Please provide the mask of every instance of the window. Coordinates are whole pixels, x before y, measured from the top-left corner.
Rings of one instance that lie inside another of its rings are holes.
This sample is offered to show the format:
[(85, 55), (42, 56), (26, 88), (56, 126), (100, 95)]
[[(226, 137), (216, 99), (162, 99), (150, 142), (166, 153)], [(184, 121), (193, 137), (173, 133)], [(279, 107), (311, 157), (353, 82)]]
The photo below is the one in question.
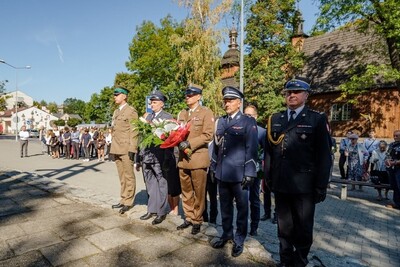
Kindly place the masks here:
[(331, 121), (346, 121), (351, 119), (351, 114), (352, 108), (351, 104), (347, 103), (336, 103), (331, 106), (330, 118), (331, 116)]

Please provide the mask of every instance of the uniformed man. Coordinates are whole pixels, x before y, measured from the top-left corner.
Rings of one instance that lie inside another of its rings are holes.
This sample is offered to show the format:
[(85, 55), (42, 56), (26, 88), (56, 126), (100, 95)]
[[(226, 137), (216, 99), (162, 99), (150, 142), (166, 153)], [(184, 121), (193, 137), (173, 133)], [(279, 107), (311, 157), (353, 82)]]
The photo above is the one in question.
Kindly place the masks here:
[(391, 208), (400, 209), (400, 130), (395, 130), (393, 134), (394, 142), (389, 145), (388, 152), (385, 163), (388, 171), (390, 183), (393, 190), (393, 203), (387, 205), (386, 208)]
[[(216, 126), (212, 159), (210, 168), (218, 182), (223, 232), (222, 236), (218, 239), (214, 239), (210, 241), (212, 248), (222, 248), (229, 240), (233, 240), (233, 245), (231, 254), (234, 257), (240, 256), (243, 250), (244, 241), (247, 235), (248, 227), (248, 211), (249, 195), (248, 191), (257, 176), (256, 169), (258, 142), (258, 136), (257, 127), (255, 119), (242, 113), (240, 109), (244, 96), (237, 88), (227, 86), (222, 91), (225, 111), (226, 115), (218, 119)], [(234, 202), (235, 201), (237, 210), (236, 229), (236, 233), (233, 232)]]
[[(183, 223), (176, 228), (180, 230), (193, 226), (191, 233), (195, 235), (200, 232), (201, 225), (203, 221), (202, 215), (205, 207), (204, 202), (207, 177), (207, 169), (210, 165), (210, 161), (208, 151), (208, 143), (212, 141), (214, 130), (214, 116), (211, 110), (200, 105), (200, 101), (202, 96), (202, 87), (198, 85), (192, 84), (186, 88), (185, 95), (185, 100), (188, 108), (181, 111), (178, 115), (178, 121), (190, 123), (190, 132), (186, 141), (180, 142), (179, 147), (180, 152), (178, 164), (182, 195), (182, 201), (185, 218)], [(191, 151), (191, 155), (185, 152)]]
[(310, 86), (306, 79), (298, 77), (289, 81), (285, 84), (284, 91), (287, 107), (285, 111), (273, 114), (269, 119), (267, 127), (267, 139), (265, 153), (265, 168), (267, 183), (271, 184), (275, 197), (276, 210), (278, 221), (278, 236), (280, 243), (280, 256), (281, 266), (306, 266), (308, 262), (307, 257), (313, 241), (313, 229), (315, 204), (325, 200), (331, 164), (330, 145), (330, 137), (327, 127), (327, 119), (325, 115), (307, 108), (305, 104), (310, 91)]
[(119, 212), (123, 214), (132, 207), (135, 193), (136, 183), (133, 167), (133, 163), (135, 155), (137, 152), (137, 132), (133, 130), (131, 123), (132, 119), (138, 119), (138, 115), (135, 109), (127, 104), (128, 90), (122, 87), (116, 87), (114, 91), (114, 100), (118, 107), (113, 113), (112, 122), (112, 140), (113, 140), (110, 152), (114, 155), (114, 159), (117, 167), (121, 187), (120, 194), (121, 198), (119, 203), (111, 206), (114, 208), (120, 208)]
[[(136, 165), (136, 170), (139, 171), (141, 165), (143, 168), (143, 174), (148, 195), (148, 200), (147, 213), (140, 217), (141, 220), (147, 220), (155, 216), (157, 217), (152, 222), (153, 225), (161, 223), (166, 218), (166, 214), (169, 212), (168, 201), (168, 188), (167, 181), (163, 172), (163, 168), (162, 167), (164, 163), (165, 155), (166, 150), (172, 150), (170, 149), (162, 149), (158, 146), (151, 146), (151, 147), (143, 149), (139, 152), (139, 161)], [(150, 106), (153, 112), (148, 114), (145, 119), (150, 122), (156, 119), (161, 120), (172, 119), (173, 117), (171, 114), (163, 110), (164, 104), (167, 99), (168, 98), (159, 91), (154, 91), (150, 96)]]

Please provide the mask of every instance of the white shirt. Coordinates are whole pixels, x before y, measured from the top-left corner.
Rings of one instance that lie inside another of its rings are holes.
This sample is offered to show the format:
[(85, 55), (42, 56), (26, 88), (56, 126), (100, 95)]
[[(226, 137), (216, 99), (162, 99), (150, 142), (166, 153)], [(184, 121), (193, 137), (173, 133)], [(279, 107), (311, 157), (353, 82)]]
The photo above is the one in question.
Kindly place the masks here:
[[(294, 110), (295, 112), (293, 115), (293, 119), (296, 119), (297, 115), (300, 114), (304, 107), (304, 106), (305, 105), (301, 106)], [(289, 120), (291, 115), (290, 112), (292, 111), (291, 109), (287, 109), (288, 120)]]
[(27, 131), (20, 131), (19, 134), (20, 140), (24, 140), (22, 141), (28, 140), (29, 136), (29, 132)]

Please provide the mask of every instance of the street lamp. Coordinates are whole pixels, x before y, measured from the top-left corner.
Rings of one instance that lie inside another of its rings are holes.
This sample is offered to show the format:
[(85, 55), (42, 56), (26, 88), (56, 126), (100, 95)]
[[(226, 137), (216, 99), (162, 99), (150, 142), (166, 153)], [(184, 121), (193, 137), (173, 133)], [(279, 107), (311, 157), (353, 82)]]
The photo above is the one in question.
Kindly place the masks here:
[(23, 67), (16, 67), (12, 65), (1, 59), (0, 58), (0, 63), (6, 64), (7, 65), (15, 69), (16, 71), (16, 85), (15, 102), (15, 109), (16, 121), (16, 125), (15, 140), (18, 141), (18, 70), (23, 69), (29, 69), (32, 67), (28, 65)]

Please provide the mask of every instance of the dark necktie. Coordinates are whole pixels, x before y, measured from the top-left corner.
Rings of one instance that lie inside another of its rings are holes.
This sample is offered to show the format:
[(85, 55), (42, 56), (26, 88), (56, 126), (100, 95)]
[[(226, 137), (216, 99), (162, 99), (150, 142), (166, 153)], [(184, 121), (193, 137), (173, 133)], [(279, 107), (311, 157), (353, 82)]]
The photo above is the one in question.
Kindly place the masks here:
[(232, 117), (230, 116), (228, 116), (228, 122), (229, 124), (232, 120)]
[(290, 111), (289, 124), (293, 123), (293, 122), (295, 119), (294, 115), (296, 114), (296, 111), (292, 110)]
[(155, 112), (151, 113), (150, 117), (150, 121), (152, 121), (155, 117), (155, 113), (153, 113)]

